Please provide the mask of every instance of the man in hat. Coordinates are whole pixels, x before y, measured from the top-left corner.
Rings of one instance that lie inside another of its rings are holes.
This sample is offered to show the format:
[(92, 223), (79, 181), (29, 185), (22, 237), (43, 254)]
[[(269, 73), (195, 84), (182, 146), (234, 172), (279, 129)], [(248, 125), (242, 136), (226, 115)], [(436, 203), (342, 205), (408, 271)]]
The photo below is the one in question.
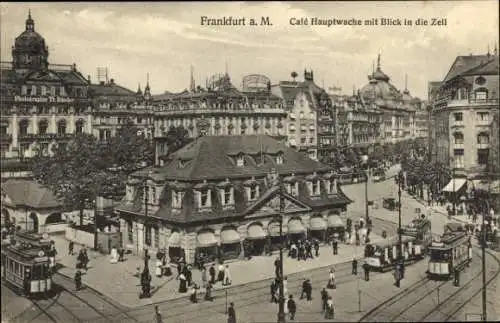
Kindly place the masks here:
[(357, 275), (357, 271), (358, 263), (357, 259), (354, 257), (353, 256), (352, 265), (352, 275)]

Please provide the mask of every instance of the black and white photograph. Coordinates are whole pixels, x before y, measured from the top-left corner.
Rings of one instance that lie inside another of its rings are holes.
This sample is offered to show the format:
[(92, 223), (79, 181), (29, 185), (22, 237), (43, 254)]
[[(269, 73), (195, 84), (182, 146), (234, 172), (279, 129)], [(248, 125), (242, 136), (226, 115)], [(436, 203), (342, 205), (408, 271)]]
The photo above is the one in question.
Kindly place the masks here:
[(499, 73), (499, 2), (494, 0), (436, 1), (408, 1), (20, 2), (0, 2), (1, 323), (59, 323), (108, 322), (135, 323), (433, 322), (500, 321), (500, 246)]

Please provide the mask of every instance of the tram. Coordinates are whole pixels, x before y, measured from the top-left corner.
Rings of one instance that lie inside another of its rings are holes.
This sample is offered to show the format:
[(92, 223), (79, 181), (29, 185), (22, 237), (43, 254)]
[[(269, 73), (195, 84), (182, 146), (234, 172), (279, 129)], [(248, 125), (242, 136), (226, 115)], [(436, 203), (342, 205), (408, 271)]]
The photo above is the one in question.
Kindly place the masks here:
[[(392, 269), (398, 262), (398, 253), (399, 237), (395, 236), (386, 241), (382, 241), (378, 243), (367, 244), (365, 248), (365, 260), (372, 270), (384, 272)], [(415, 261), (421, 259), (420, 253), (417, 253), (415, 246), (416, 238), (411, 236), (402, 236), (402, 253), (405, 263)]]
[(449, 279), (453, 274), (455, 270), (463, 270), (470, 262), (472, 258), (472, 246), (469, 237), (465, 232), (456, 231), (454, 232), (447, 232), (433, 242), (429, 248), (430, 257), (429, 261), (427, 274), (430, 279)]
[(3, 246), (1, 252), (1, 256), (3, 271), (2, 273), (6, 283), (23, 294), (28, 297), (34, 296), (41, 293), (46, 294), (52, 290), (52, 279), (51, 271), (49, 267), (49, 259), (46, 254), (50, 247), (50, 241), (47, 236), (29, 232), (21, 231), (15, 234), (14, 243), (7, 246)]
[(431, 221), (425, 218), (415, 218), (407, 225), (403, 227), (403, 235), (410, 236), (415, 238), (414, 250), (415, 256), (421, 259), (424, 257), (427, 252), (428, 248), (432, 242)]

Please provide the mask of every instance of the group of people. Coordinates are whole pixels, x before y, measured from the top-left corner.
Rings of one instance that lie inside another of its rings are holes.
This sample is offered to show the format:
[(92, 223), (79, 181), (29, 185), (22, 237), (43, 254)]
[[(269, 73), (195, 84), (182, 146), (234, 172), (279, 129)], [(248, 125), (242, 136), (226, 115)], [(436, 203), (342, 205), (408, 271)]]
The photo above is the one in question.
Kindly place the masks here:
[(294, 259), (301, 260), (306, 260), (309, 258), (313, 259), (314, 257), (312, 251), (314, 247), (315, 252), (315, 256), (318, 257), (319, 255), (319, 241), (316, 239), (300, 239), (302, 240), (291, 241), (288, 245), (288, 256)]

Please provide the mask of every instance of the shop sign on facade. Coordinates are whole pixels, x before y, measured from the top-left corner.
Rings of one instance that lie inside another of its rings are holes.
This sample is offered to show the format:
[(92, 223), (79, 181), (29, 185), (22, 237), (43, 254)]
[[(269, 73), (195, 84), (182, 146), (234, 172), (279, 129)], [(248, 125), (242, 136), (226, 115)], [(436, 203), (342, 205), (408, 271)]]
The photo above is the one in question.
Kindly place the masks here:
[(47, 103), (70, 103), (74, 102), (74, 99), (70, 98), (55, 96), (42, 97), (24, 96), (20, 96), (16, 95), (14, 98), (15, 103), (16, 102), (20, 102)]

